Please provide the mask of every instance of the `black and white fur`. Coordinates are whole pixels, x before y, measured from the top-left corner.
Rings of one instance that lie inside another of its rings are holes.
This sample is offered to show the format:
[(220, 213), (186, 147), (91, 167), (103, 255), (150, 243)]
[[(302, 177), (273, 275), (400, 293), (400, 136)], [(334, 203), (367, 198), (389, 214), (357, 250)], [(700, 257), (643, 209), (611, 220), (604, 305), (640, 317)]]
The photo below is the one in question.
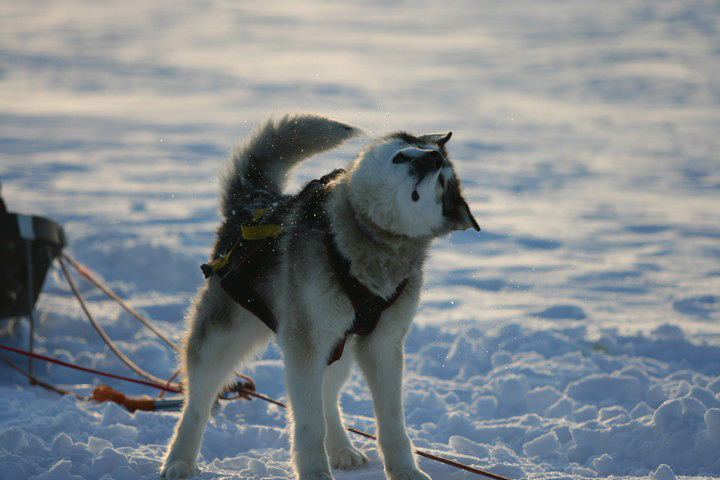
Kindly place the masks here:
[[(384, 312), (375, 330), (365, 337), (351, 335), (340, 360), (328, 366), (325, 359), (353, 322), (354, 309), (335, 278), (323, 240), (324, 233), (305, 225), (302, 201), (294, 205), (282, 220), (284, 230), (279, 240), (279, 251), (255, 286), (278, 320), (277, 342), (283, 353), (292, 427), (292, 461), (299, 480), (332, 480), (330, 468), (353, 469), (367, 462), (367, 457), (352, 444), (342, 423), (337, 394), (348, 376), (354, 358), (358, 363), (371, 390), (377, 423), (378, 441), (388, 479), (400, 480), (429, 479), (417, 466), (405, 427), (402, 400), (403, 341), (415, 313), (422, 284), (422, 267), (432, 240), (453, 230), (480, 229), (461, 194), (459, 181), (444, 147), (451, 134), (415, 136), (400, 132), (380, 138), (367, 147), (348, 168), (328, 185), (329, 192), (323, 208), (339, 251), (350, 261), (352, 274), (375, 294), (389, 299), (404, 279), (409, 281), (397, 300)], [(187, 399), (164, 460), (162, 475), (167, 478), (187, 477), (197, 473), (196, 461), (211, 407), (221, 387), (226, 384), (239, 364), (263, 348), (274, 335), (266, 325), (233, 301), (219, 285), (217, 277), (212, 275), (199, 291), (188, 312), (182, 362)], [(239, 230), (239, 223), (256, 209), (289, 198), (282, 192), (290, 169), (309, 156), (335, 147), (359, 132), (352, 127), (319, 115), (299, 114), (267, 122), (243, 147), (236, 150), (223, 181), (222, 208), (225, 220), (219, 229), (213, 259), (223, 253)]]

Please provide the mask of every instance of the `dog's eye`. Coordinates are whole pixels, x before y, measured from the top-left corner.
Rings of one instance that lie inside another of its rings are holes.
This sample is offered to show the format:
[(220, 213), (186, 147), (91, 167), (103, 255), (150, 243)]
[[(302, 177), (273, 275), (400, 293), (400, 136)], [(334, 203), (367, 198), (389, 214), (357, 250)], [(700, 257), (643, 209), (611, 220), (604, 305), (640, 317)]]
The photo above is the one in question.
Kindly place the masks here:
[(392, 162), (395, 164), (405, 163), (411, 161), (412, 159), (411, 157), (407, 156), (401, 152), (399, 152), (393, 157)]

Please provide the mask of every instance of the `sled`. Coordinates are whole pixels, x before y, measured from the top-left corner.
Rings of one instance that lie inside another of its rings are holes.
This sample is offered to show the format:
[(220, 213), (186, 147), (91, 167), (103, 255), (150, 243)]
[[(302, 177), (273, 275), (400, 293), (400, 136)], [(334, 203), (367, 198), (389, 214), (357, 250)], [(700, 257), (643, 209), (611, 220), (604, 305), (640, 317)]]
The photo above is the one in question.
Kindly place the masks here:
[(59, 256), (67, 241), (63, 228), (53, 221), (43, 217), (8, 212), (0, 196), (0, 319), (27, 316), (31, 315), (45, 279), (48, 269), (55, 258)]

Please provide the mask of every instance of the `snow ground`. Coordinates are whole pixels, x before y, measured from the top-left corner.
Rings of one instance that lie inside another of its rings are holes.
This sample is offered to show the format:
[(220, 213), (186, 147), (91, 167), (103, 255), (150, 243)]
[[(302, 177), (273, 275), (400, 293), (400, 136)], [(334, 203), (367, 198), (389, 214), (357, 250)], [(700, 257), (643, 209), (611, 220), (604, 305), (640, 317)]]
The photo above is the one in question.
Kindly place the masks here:
[[(231, 146), (271, 113), (318, 111), (358, 125), (373, 135), (400, 128), (418, 132), (454, 130), (450, 150), (483, 233), (463, 232), (437, 242), (429, 264), (423, 303), (407, 343), (406, 417), (415, 445), (509, 477), (539, 479), (720, 477), (720, 60), (720, 5), (713, 1), (658, 2), (653, 0), (596, 3), (579, 1), (334, 2), (120, 1), (3, 2), (0, 32), (0, 180), (10, 210), (47, 215), (64, 225), (71, 240), (68, 252), (99, 274), (132, 305), (173, 336), (181, 332), (183, 311), (203, 278), (198, 267), (208, 253), (218, 219), (216, 177)], [(0, 365), (0, 479), (154, 479), (177, 413), (128, 413), (116, 405), (85, 403), (30, 387), (15, 373)], [(213, 416), (202, 448), (202, 478), (291, 478), (284, 413), (259, 401), (224, 403)], [(37, 351), (89, 366), (127, 374), (89, 327), (56, 272), (49, 277), (38, 307), (42, 322), (36, 337)], [(91, 308), (125, 352), (155, 375), (169, 376), (175, 361), (170, 350), (87, 284), (82, 285)], [(354, 373), (342, 398), (348, 424), (373, 431), (371, 400), (360, 375)], [(283, 398), (280, 354), (272, 347), (248, 368), (263, 393)], [(301, 168), (296, 185), (351, 160), (364, 138)], [(39, 367), (45, 380), (87, 393), (96, 379), (61, 367)], [(367, 469), (335, 473), (338, 480), (383, 478), (374, 444), (356, 438), (372, 459)], [(435, 479), (468, 479), (477, 477), (422, 459), (419, 465)], [(4, 345), (26, 345), (26, 324), (14, 335), (0, 338)], [(130, 396), (148, 393), (143, 387), (108, 382)]]

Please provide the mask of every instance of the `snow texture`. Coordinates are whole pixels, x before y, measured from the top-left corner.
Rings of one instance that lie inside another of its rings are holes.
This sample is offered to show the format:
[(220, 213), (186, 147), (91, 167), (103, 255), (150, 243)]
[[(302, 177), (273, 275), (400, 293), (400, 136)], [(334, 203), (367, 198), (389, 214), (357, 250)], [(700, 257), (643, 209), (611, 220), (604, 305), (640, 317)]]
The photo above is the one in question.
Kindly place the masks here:
[[(4, 1), (0, 27), (0, 176), (3, 197), (12, 211), (45, 215), (65, 225), (70, 240), (69, 253), (87, 265), (167, 334), (178, 339), (189, 300), (203, 280), (199, 267), (207, 258), (219, 218), (217, 180), (232, 146), (271, 114), (315, 110), (356, 125), (375, 135), (401, 128), (418, 133), (454, 131), (449, 147), (482, 232), (462, 232), (436, 242), (429, 263), (421, 308), (407, 342), (405, 397), (407, 424), (416, 447), (515, 479), (642, 478), (660, 480), (720, 477), (720, 6), (716, 1), (581, 1), (332, 2), (122, 1)], [(90, 403), (29, 386), (21, 376), (0, 363), (0, 479), (154, 479), (178, 413), (130, 413), (116, 405)], [(200, 478), (291, 479), (285, 412), (256, 400), (221, 403), (214, 413), (202, 445)], [(61, 359), (121, 374), (129, 374), (92, 331), (55, 268), (48, 277), (37, 309), (36, 351)], [(166, 378), (175, 369), (175, 354), (97, 290), (80, 283), (90, 307), (124, 352), (153, 374)], [(354, 372), (342, 396), (346, 424), (374, 432), (371, 399), (360, 374)], [(264, 394), (284, 399), (280, 353), (272, 346), (247, 368)], [(367, 139), (361, 138), (302, 167), (292, 187), (347, 163)], [(83, 373), (34, 362), (41, 379), (85, 395), (101, 380)], [(377, 449), (371, 440), (353, 439), (371, 458), (365, 469), (335, 473), (337, 480), (384, 478)], [(470, 479), (476, 476), (420, 458), (419, 465), (435, 479)], [(0, 335), (1, 344), (25, 347), (29, 324), (23, 320), (13, 332)], [(156, 394), (140, 386), (102, 379), (127, 395)], [(27, 360), (1, 353), (23, 367)]]

